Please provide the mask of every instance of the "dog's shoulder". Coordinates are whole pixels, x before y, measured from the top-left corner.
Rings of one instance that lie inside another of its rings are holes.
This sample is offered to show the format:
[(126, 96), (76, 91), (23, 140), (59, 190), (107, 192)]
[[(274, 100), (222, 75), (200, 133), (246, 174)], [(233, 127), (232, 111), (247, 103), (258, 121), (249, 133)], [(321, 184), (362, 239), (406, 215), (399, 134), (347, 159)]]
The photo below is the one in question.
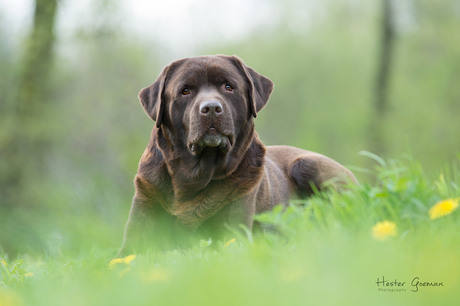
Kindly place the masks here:
[(149, 185), (155, 188), (164, 192), (171, 190), (171, 178), (166, 166), (165, 158), (157, 143), (157, 138), (156, 133), (152, 132), (151, 138), (140, 159), (139, 164), (138, 170), (135, 181), (136, 185), (142, 181), (144, 186)]

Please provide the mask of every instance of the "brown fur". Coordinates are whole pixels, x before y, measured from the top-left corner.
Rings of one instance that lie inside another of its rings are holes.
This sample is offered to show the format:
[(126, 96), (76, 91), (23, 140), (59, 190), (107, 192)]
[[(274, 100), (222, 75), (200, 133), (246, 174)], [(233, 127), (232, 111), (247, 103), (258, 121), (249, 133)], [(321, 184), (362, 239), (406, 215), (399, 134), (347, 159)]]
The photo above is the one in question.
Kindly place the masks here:
[(185, 232), (192, 230), (207, 229), (212, 233), (220, 233), (226, 224), (234, 227), (241, 223), (251, 230), (254, 214), (269, 210), (279, 204), (287, 205), (290, 198), (310, 196), (315, 188), (319, 190), (327, 183), (334, 188), (339, 188), (348, 182), (357, 182), (352, 173), (338, 163), (320, 154), (286, 146), (263, 146), (255, 131), (253, 119), (266, 104), (273, 88), (273, 82), (246, 66), (239, 58), (220, 55), (181, 59), (166, 67), (154, 83), (140, 92), (139, 97), (146, 112), (156, 123), (149, 143), (141, 159), (135, 181), (136, 190), (125, 232), (124, 251), (144, 245), (168, 245)]

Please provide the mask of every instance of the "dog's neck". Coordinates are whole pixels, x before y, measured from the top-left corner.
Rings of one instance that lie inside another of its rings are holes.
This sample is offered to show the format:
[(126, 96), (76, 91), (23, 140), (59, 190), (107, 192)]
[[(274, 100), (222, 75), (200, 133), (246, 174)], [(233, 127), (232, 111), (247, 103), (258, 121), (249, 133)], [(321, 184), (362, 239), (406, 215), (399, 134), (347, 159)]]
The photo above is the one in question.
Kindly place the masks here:
[[(242, 138), (235, 141), (236, 145), (223, 157), (217, 169), (212, 158), (198, 158), (192, 154), (185, 148), (173, 148), (173, 142), (167, 138), (172, 136), (163, 129), (156, 129), (156, 145), (162, 150), (162, 155), (171, 157), (164, 160), (171, 180), (175, 200), (169, 209), (172, 214), (177, 216), (180, 222), (191, 227), (198, 226), (228, 203), (229, 199), (239, 198), (247, 194), (255, 189), (263, 172), (265, 149), (254, 129), (254, 125), (251, 121), (249, 133), (237, 136)], [(187, 173), (180, 169), (191, 169)], [(205, 210), (201, 209), (206, 206)]]

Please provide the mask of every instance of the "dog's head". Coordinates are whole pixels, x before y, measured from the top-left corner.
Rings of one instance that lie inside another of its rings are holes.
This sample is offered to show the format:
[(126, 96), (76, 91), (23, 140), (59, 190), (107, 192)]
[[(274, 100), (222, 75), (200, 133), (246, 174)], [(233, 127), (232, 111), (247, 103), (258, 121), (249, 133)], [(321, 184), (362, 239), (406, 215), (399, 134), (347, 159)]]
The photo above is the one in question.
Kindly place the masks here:
[(154, 83), (140, 91), (139, 98), (147, 114), (155, 121), (158, 128), (166, 129), (173, 139), (176, 148), (180, 147), (187, 150), (193, 155), (198, 157), (205, 152), (212, 152), (226, 155), (233, 148), (244, 130), (261, 109), (266, 105), (273, 88), (273, 83), (268, 79), (247, 66), (238, 57), (218, 55), (182, 59), (174, 62), (165, 68)]

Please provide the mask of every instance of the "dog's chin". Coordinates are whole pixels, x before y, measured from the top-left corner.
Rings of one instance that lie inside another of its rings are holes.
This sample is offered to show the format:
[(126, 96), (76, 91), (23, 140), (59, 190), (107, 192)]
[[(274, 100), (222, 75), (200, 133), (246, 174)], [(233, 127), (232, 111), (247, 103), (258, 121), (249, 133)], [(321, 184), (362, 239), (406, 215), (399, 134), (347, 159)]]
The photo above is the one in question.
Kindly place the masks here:
[(204, 135), (197, 140), (193, 141), (189, 144), (189, 149), (191, 153), (197, 156), (201, 154), (206, 148), (214, 148), (224, 154), (228, 153), (230, 150), (232, 145), (230, 137), (220, 133), (215, 129), (211, 128), (211, 129), (207, 131)]

